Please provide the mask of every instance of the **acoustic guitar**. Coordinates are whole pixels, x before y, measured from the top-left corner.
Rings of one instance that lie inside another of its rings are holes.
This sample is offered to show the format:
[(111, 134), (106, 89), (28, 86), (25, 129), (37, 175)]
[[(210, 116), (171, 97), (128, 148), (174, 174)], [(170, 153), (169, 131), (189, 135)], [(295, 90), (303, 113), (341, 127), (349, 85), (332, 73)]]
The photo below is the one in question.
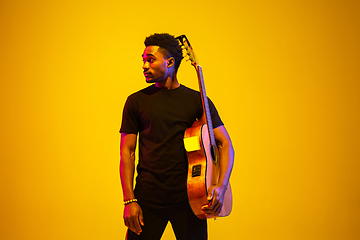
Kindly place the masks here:
[(214, 135), (210, 111), (204, 83), (202, 69), (195, 56), (193, 49), (185, 35), (182, 35), (177, 37), (191, 64), (195, 67), (197, 74), (203, 109), (203, 114), (201, 118), (193, 123), (192, 127), (186, 129), (184, 136), (184, 145), (187, 153), (188, 161), (187, 191), (190, 205), (194, 213), (198, 218), (202, 219), (228, 216), (232, 209), (232, 195), (230, 183), (228, 185), (225, 193), (223, 206), (219, 215), (206, 215), (201, 211), (202, 206), (209, 204), (209, 200), (207, 199), (209, 187), (218, 183), (219, 179), (221, 147), (217, 145)]

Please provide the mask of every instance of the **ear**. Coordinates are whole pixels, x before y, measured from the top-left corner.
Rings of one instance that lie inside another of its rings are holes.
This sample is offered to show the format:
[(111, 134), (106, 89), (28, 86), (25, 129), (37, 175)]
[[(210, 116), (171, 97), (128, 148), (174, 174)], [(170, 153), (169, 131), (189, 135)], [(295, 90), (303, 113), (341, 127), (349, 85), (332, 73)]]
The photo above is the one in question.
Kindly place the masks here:
[(171, 68), (173, 65), (174, 67), (175, 61), (174, 57), (171, 57), (167, 59), (167, 63), (168, 63), (167, 67), (170, 68)]

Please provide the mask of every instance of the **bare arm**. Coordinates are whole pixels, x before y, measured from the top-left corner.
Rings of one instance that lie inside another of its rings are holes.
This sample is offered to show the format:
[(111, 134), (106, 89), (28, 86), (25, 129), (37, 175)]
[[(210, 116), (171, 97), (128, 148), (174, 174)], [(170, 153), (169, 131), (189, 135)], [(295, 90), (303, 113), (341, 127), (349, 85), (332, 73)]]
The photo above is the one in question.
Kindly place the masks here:
[(209, 194), (208, 199), (211, 200), (211, 205), (203, 207), (203, 211), (207, 214), (219, 214), (221, 210), (223, 203), (224, 198), (233, 166), (234, 160), (234, 151), (230, 137), (225, 127), (221, 126), (214, 129), (215, 138), (218, 144), (221, 149), (220, 164), (220, 175), (219, 182), (215, 186), (211, 186), (208, 190)]
[[(121, 133), (120, 154), (120, 175), (123, 192), (124, 201), (130, 200), (135, 198), (133, 187), (133, 183), (135, 168), (135, 154), (137, 134), (129, 134)], [(141, 232), (141, 226), (139, 225), (144, 225), (142, 211), (140, 207), (136, 202), (133, 202), (124, 206), (124, 214), (123, 216), (125, 225), (131, 230), (139, 235)]]
[(218, 185), (226, 187), (229, 181), (230, 176), (232, 171), (234, 160), (234, 151), (232, 143), (229, 135), (225, 127), (224, 126), (220, 126), (220, 127), (214, 129), (214, 133), (216, 141), (220, 144), (221, 149), (220, 164), (220, 177)]

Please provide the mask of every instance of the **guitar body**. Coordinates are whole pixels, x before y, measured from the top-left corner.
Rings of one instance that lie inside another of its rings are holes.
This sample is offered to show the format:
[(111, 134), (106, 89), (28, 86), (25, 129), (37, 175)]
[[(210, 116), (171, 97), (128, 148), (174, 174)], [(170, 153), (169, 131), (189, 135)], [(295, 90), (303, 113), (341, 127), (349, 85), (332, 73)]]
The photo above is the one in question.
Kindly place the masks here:
[(207, 128), (207, 124), (200, 124), (196, 121), (193, 126), (185, 131), (184, 140), (185, 146), (187, 150), (188, 161), (189, 165), (188, 169), (187, 186), (188, 196), (190, 205), (194, 213), (198, 218), (202, 219), (216, 217), (223, 217), (230, 214), (232, 207), (232, 194), (230, 184), (228, 184), (224, 199), (222, 210), (219, 215), (213, 216), (205, 215), (201, 210), (202, 206), (210, 203), (207, 199), (209, 187), (217, 183), (219, 178), (219, 169), (220, 171), (219, 159), (215, 165), (211, 154), (209, 136)]

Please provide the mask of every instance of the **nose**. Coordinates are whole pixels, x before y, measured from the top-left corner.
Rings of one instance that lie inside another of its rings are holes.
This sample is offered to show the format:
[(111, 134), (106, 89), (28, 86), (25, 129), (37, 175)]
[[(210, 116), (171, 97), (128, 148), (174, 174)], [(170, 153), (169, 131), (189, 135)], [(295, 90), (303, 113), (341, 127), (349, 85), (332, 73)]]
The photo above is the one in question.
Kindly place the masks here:
[(149, 69), (149, 62), (148, 61), (144, 61), (142, 68), (145, 70), (145, 69)]

